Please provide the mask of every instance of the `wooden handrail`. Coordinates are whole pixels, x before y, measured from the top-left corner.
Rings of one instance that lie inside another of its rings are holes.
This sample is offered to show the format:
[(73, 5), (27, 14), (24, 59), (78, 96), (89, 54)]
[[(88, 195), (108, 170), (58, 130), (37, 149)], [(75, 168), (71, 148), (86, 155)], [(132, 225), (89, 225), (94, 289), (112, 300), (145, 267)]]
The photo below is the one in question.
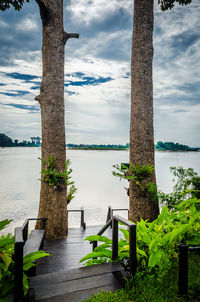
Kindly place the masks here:
[(67, 210), (67, 213), (72, 212), (81, 212), (81, 218), (80, 227), (83, 227), (84, 231), (86, 228), (86, 222), (84, 220), (84, 209), (82, 208), (80, 209), (75, 210), (71, 209), (72, 210)]
[(129, 214), (129, 209), (125, 208), (114, 208), (114, 209), (110, 206), (109, 205), (108, 209), (106, 223), (111, 219), (112, 219), (113, 215), (113, 212), (116, 211), (128, 211)]
[(188, 251), (191, 251), (200, 250), (200, 246), (190, 246), (181, 243), (180, 245), (179, 243), (179, 279), (178, 277), (179, 293), (181, 295), (186, 295), (188, 292)]
[[(117, 215), (118, 216), (113, 216), (112, 219), (108, 220), (107, 222), (101, 229), (97, 234), (97, 235), (101, 235), (106, 231), (108, 227), (112, 224), (112, 259), (115, 260), (118, 256), (118, 223), (120, 222), (129, 227), (129, 251), (130, 267), (130, 271), (131, 275), (134, 275), (136, 271), (137, 266), (136, 249), (136, 225), (132, 222), (129, 221), (122, 217)], [(93, 251), (97, 246), (97, 241), (93, 241)]]

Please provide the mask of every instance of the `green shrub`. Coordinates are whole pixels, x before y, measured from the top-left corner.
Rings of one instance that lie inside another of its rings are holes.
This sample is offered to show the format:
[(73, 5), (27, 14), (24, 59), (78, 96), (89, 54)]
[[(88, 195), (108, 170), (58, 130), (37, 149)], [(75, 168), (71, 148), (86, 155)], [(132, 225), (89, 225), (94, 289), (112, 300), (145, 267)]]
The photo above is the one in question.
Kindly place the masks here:
[[(141, 219), (137, 224), (136, 230), (137, 246), (137, 253), (138, 271), (152, 272), (159, 277), (163, 277), (173, 264), (178, 261), (178, 244), (184, 242), (189, 245), (200, 245), (200, 214), (197, 209), (200, 203), (200, 200), (196, 199), (190, 199), (185, 201), (184, 201), (177, 206), (176, 210), (170, 211), (168, 210), (167, 206), (164, 206), (161, 213), (156, 220), (150, 223)], [(93, 235), (86, 238), (86, 240), (93, 241), (99, 241), (104, 243), (94, 249), (94, 252), (88, 254), (79, 261), (81, 262), (86, 261), (86, 265), (90, 265), (112, 261), (112, 254), (111, 250), (112, 244), (112, 240), (104, 236)], [(124, 238), (119, 239), (119, 255), (117, 261), (120, 262), (127, 263), (127, 259), (129, 256), (129, 232), (125, 229), (120, 229)]]
[[(158, 196), (161, 204), (165, 204), (167, 205), (169, 209), (174, 209), (175, 206), (179, 204), (184, 200), (186, 200), (190, 198), (195, 198), (200, 199), (200, 177), (197, 172), (196, 172), (191, 168), (185, 169), (182, 167), (170, 167), (170, 170), (174, 177), (173, 180), (174, 184), (172, 193), (166, 194), (160, 191), (158, 192)], [(196, 205), (198, 208), (200, 211), (200, 205)]]
[[(4, 302), (8, 301), (8, 295), (13, 293), (14, 287), (14, 271), (15, 267), (13, 258), (14, 254), (14, 236), (10, 233), (5, 236), (4, 235), (0, 236), (0, 302)], [(39, 252), (34, 252), (27, 255), (23, 258), (23, 286), (25, 295), (27, 294), (28, 290), (28, 279), (26, 273), (31, 267), (35, 265), (33, 262), (34, 260), (50, 255), (42, 251), (37, 251)], [(7, 220), (0, 221), (0, 231), (4, 229), (11, 221), (12, 220), (5, 219)]]

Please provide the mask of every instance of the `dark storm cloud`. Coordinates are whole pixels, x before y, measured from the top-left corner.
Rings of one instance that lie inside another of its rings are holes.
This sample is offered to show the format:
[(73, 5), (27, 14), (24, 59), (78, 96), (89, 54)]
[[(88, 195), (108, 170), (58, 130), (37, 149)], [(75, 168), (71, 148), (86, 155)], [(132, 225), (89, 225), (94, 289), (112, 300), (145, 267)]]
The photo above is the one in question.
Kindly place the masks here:
[(200, 96), (200, 83), (198, 80), (198, 82), (190, 84), (188, 83), (184, 83), (184, 85), (176, 85), (175, 88), (181, 91), (183, 91), (189, 95), (190, 97), (191, 95), (191, 94), (196, 97)]
[[(90, 29), (90, 31), (86, 31), (89, 36), (95, 36), (97, 32), (113, 33), (113, 32), (125, 30), (130, 30), (132, 23), (132, 14), (128, 13), (126, 9), (121, 8), (117, 8), (114, 12), (108, 12), (108, 14), (104, 15), (103, 14), (101, 19), (96, 19), (89, 25)], [(88, 27), (85, 28), (88, 29)]]
[[(34, 0), (29, 2), (31, 3), (26, 3), (23, 7), (21, 11), (16, 11), (12, 8), (4, 12), (0, 11), (0, 39), (1, 43), (0, 48), (0, 65), (4, 66), (11, 62), (15, 59), (24, 54), (24, 60), (26, 51), (33, 51), (40, 50), (41, 46), (41, 23), (38, 8)], [(30, 30), (24, 25), (23, 29), (23, 22), (20, 29), (20, 23), (26, 19), (34, 20), (38, 27)]]
[[(67, 44), (67, 53), (71, 56), (80, 56), (80, 52), (83, 57), (92, 56), (103, 59), (110, 59), (120, 61), (126, 61), (130, 59), (131, 36), (132, 18), (132, 12), (129, 12), (123, 8), (119, 6), (115, 11), (111, 11), (105, 10), (105, 12), (101, 18), (93, 18), (89, 24), (83, 21), (77, 22), (76, 21), (70, 12), (69, 15), (66, 19), (65, 26), (67, 31), (78, 32), (80, 35), (80, 41), (70, 41), (69, 47)], [(80, 42), (84, 47), (87, 43), (87, 47), (81, 49), (81, 53), (79, 48)], [(111, 34), (115, 33), (114, 36)]]
[(200, 37), (199, 34), (196, 33), (196, 34), (190, 31), (188, 31), (175, 36), (171, 43), (171, 47), (177, 50), (174, 53), (174, 55), (180, 55), (180, 53), (184, 52), (196, 42), (199, 38)]

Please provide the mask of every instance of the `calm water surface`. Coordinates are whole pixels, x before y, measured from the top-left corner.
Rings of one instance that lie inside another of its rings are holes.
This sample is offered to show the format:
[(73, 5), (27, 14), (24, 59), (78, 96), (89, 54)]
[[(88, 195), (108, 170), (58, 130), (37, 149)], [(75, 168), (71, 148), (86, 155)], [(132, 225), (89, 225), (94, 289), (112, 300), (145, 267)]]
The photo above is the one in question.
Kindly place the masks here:
[[(117, 163), (128, 162), (129, 155), (128, 151), (103, 151), (67, 150), (67, 157), (71, 160), (72, 174), (73, 179), (78, 190), (74, 198), (70, 204), (69, 208), (74, 209), (79, 209), (83, 206), (85, 210), (85, 218), (87, 225), (102, 224), (105, 222), (108, 205), (119, 208), (128, 208), (128, 197), (124, 188), (128, 183), (125, 181), (120, 181), (112, 175), (112, 165)], [(0, 169), (1, 173), (0, 200), (0, 220), (8, 218), (14, 220), (7, 230), (13, 232), (14, 227), (21, 225), (26, 218), (31, 217), (37, 217), (40, 187), (40, 160), (37, 158), (40, 157), (40, 148), (0, 148)], [(193, 168), (200, 173), (200, 152), (156, 152), (156, 174), (158, 187), (165, 192), (170, 192), (173, 185), (172, 180), (172, 176), (169, 171), (169, 166), (182, 166), (185, 168)], [(78, 226), (80, 222), (80, 214), (69, 213), (69, 226)], [(126, 216), (123, 212), (120, 213)]]

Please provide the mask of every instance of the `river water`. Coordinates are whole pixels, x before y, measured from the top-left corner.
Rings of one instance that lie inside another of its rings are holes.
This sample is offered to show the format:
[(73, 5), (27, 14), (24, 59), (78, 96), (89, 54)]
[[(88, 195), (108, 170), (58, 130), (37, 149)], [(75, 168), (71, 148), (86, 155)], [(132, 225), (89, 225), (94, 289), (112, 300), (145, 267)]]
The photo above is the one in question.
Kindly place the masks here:
[[(74, 198), (69, 205), (69, 209), (79, 209), (84, 206), (85, 214), (85, 220), (87, 225), (97, 225), (105, 223), (108, 205), (110, 205), (114, 208), (128, 208), (128, 197), (124, 188), (128, 182), (122, 181), (112, 175), (112, 165), (124, 162), (128, 162), (129, 155), (129, 151), (67, 150), (67, 158), (71, 160), (72, 177), (78, 190)], [(40, 187), (40, 158), (40, 148), (33, 148), (18, 147), (14, 148), (0, 148), (0, 183), (0, 220), (8, 218), (14, 220), (6, 230), (12, 232), (15, 226), (20, 226), (27, 217), (37, 217)], [(185, 168), (193, 168), (200, 173), (200, 152), (156, 152), (156, 175), (158, 188), (167, 193), (171, 191), (173, 186), (172, 177), (169, 170), (169, 166), (182, 166)], [(79, 226), (80, 222), (80, 213), (69, 213), (69, 227)], [(123, 212), (118, 212), (119, 215), (128, 216)]]

